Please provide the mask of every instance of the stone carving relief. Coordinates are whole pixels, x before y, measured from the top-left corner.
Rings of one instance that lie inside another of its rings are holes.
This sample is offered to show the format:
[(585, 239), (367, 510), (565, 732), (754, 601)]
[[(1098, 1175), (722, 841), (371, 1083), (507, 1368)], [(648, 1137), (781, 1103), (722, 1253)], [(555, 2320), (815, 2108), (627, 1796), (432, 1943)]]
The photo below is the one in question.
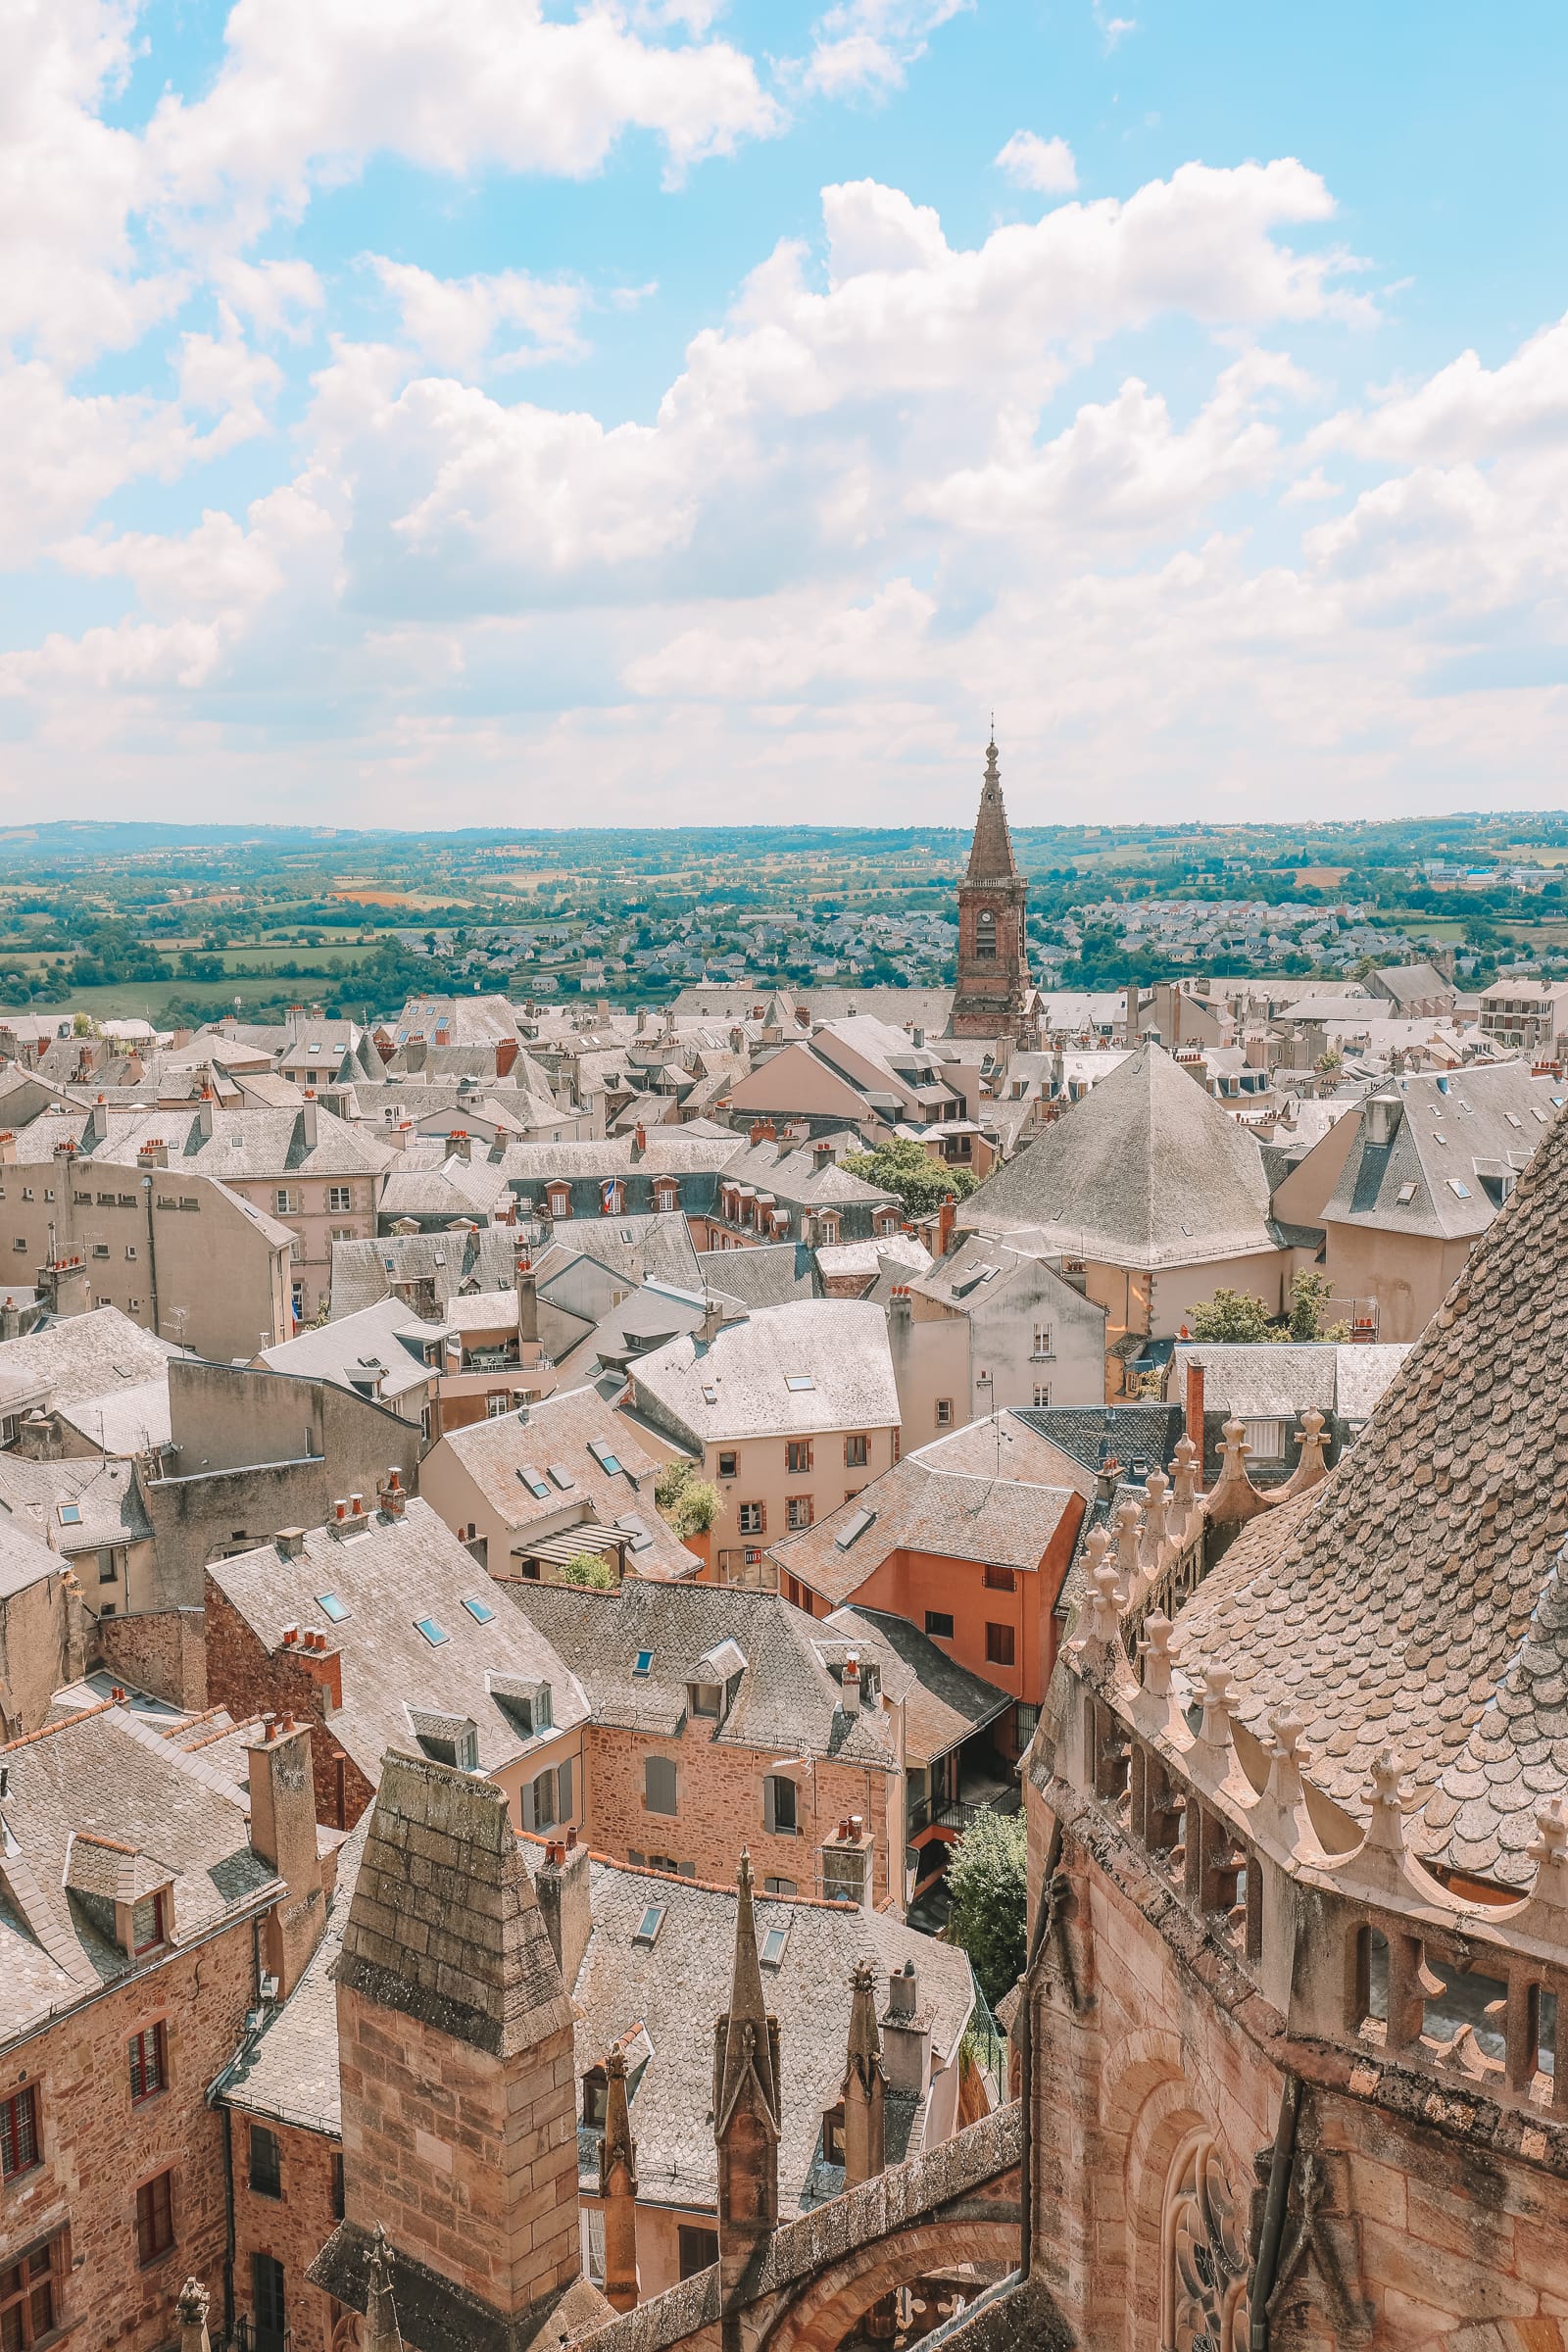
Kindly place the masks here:
[(1164, 2352), (1245, 2352), (1248, 2339), (1247, 2278), (1248, 2268), (1245, 2224), (1219, 2150), (1212, 2138), (1200, 2136), (1188, 2140), (1178, 2152), (1167, 2185), (1164, 2220), (1165, 2277)]

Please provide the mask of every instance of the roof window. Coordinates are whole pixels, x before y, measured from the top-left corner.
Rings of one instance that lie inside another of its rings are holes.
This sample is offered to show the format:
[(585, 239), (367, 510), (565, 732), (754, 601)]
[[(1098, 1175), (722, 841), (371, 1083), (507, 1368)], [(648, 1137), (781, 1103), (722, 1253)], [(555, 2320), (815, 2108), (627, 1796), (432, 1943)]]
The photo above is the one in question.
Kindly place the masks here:
[(633, 1943), (651, 1947), (657, 1940), (666, 1915), (666, 1905), (652, 1902), (644, 1910), (632, 1939)]
[(814, 1376), (805, 1373), (785, 1374), (785, 1385), (788, 1392), (795, 1393), (807, 1393), (814, 1390)]
[(335, 1625), (344, 1622), (350, 1615), (349, 1609), (339, 1596), (332, 1592), (316, 1595), (318, 1604), (329, 1621)]
[(842, 1550), (848, 1550), (854, 1544), (875, 1521), (876, 1512), (863, 1507), (854, 1512), (835, 1537), (835, 1545)]
[(416, 1628), (430, 1646), (438, 1646), (446, 1642), (450, 1638), (445, 1629), (432, 1616), (424, 1616), (415, 1621)]
[(790, 1930), (788, 1926), (770, 1928), (765, 1931), (760, 1941), (759, 1956), (761, 1965), (775, 1969), (780, 1965), (788, 1942)]
[(622, 1469), (622, 1464), (608, 1443), (602, 1440), (589, 1439), (588, 1449), (608, 1475), (618, 1475)]
[(1451, 1177), (1447, 1181), (1450, 1189), (1458, 1199), (1468, 1200), (1472, 1197), (1469, 1187), (1459, 1180)]
[(79, 1504), (74, 1501), (60, 1502), (58, 1509), (58, 1517), (62, 1525), (74, 1526), (81, 1524), (81, 1512)]
[(635, 1677), (646, 1678), (651, 1674), (655, 1653), (651, 1648), (639, 1649), (636, 1655), (633, 1671)]
[(710, 1405), (716, 1405), (718, 1400), (716, 1388), (708, 1384), (703, 1390), (704, 1401)]
[(493, 1621), (496, 1613), (493, 1607), (477, 1596), (464, 1596), (462, 1604), (475, 1622), (482, 1625)]
[(1416, 1197), (1417, 1188), (1414, 1182), (1407, 1182), (1400, 1185), (1396, 1196), (1397, 1204), (1409, 1204)]
[(575, 1484), (575, 1480), (569, 1471), (561, 1462), (548, 1465), (548, 1476), (560, 1490), (566, 1491), (571, 1490)]
[(549, 1499), (550, 1488), (539, 1469), (530, 1463), (517, 1467), (516, 1476), (536, 1499)]

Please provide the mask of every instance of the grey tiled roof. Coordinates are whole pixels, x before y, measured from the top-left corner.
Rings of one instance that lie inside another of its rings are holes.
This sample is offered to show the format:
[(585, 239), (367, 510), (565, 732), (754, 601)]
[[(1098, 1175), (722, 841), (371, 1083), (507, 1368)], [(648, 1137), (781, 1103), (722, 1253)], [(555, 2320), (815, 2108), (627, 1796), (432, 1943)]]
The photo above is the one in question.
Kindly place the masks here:
[(1403, 1752), (1421, 1798), (1416, 1840), (1458, 1869), (1519, 1887), (1532, 1877), (1536, 1807), (1568, 1782), (1568, 1581), (1561, 1552), (1568, 1527), (1563, 1430), (1568, 1426), (1568, 1131), (1559, 1120), (1374, 1412), (1365, 1433), (1323, 1484), (1250, 1523), (1177, 1620), (1187, 1657), (1231, 1669), (1246, 1721), (1261, 1731), (1269, 1709), (1285, 1703), (1305, 1720), (1311, 1778), (1351, 1814), (1363, 1818), (1372, 1759), (1387, 1744)]
[(231, 1109), (209, 1107), (211, 1132), (203, 1135), (201, 1107), (108, 1109), (106, 1141), (93, 1144), (89, 1120), (77, 1112), (64, 1117), (46, 1113), (19, 1132), (18, 1161), (50, 1160), (57, 1143), (75, 1144), (79, 1164), (134, 1165), (140, 1148), (155, 1141), (167, 1145), (171, 1171), (177, 1167), (229, 1181), (307, 1175), (329, 1177), (378, 1174), (393, 1156), (392, 1148), (368, 1129), (352, 1126), (318, 1105), (316, 1112), (316, 1145), (308, 1145), (304, 1109), (257, 1107)]
[[(8, 1519), (0, 1523), (0, 1599), (8, 1598), (64, 1568), (61, 1557), (45, 1545), (41, 1529)], [(2, 1455), (0, 1464), (8, 1464), (17, 1457)]]
[(294, 1339), (261, 1349), (260, 1362), (274, 1372), (321, 1378), (346, 1389), (352, 1387), (355, 1374), (369, 1380), (380, 1372), (379, 1399), (388, 1402), (409, 1392), (425, 1388), (435, 1376), (422, 1359), (422, 1347), (440, 1340), (445, 1326), (420, 1322), (404, 1300), (388, 1297), (359, 1311), (299, 1332)]
[(697, 1252), (697, 1263), (703, 1280), (754, 1309), (820, 1295), (811, 1250), (803, 1244), (789, 1242), (739, 1250)]
[[(549, 1641), (507, 1607), (505, 1596), (429, 1506), (416, 1497), (396, 1520), (371, 1512), (364, 1532), (340, 1541), (323, 1529), (310, 1532), (299, 1556), (286, 1559), (272, 1544), (210, 1565), (207, 1575), (270, 1652), (277, 1647), (287, 1625), (319, 1629), (342, 1657), (342, 1706), (331, 1714), (333, 1736), (373, 1785), (387, 1747), (413, 1747), (409, 1707), (469, 1720), (476, 1727), (479, 1769), (491, 1774), (522, 1755), (531, 1745), (491, 1692), (493, 1676), (551, 1686), (553, 1724), (544, 1740), (587, 1718), (587, 1696)], [(433, 1619), (448, 1639), (434, 1645), (416, 1629), (419, 1618)], [(321, 1595), (334, 1595), (346, 1614), (335, 1623), (321, 1607)], [(493, 1613), (481, 1624), (464, 1604), (469, 1597)]]
[(1323, 1215), (1324, 1220), (1434, 1238), (1464, 1239), (1484, 1231), (1494, 1216), (1502, 1191), (1526, 1165), (1568, 1090), (1562, 1083), (1533, 1078), (1526, 1063), (1511, 1061), (1436, 1076), (1403, 1077), (1392, 1083), (1400, 1115), (1391, 1143), (1377, 1146), (1369, 1140), (1366, 1108)]
[(1269, 1187), (1256, 1141), (1158, 1046), (1150, 1043), (1130, 1057), (1014, 1157), (995, 1170), (956, 1210), (960, 1230), (1001, 1233), (1019, 1228), (1046, 1234), (1055, 1250), (1144, 1271), (1269, 1250), (1275, 1247), (1267, 1227)]
[(517, 1236), (508, 1228), (486, 1226), (468, 1234), (427, 1233), (337, 1242), (332, 1245), (331, 1309), (334, 1320), (373, 1304), (389, 1295), (394, 1282), (430, 1278), (439, 1307), (461, 1288), (499, 1289), (513, 1281)]
[(1179, 1342), (1173, 1352), (1168, 1394), (1175, 1402), (1185, 1398), (1187, 1365), (1199, 1364), (1204, 1372), (1204, 1409), (1248, 1417), (1291, 1419), (1310, 1407), (1351, 1421), (1365, 1420), (1410, 1351), (1404, 1344), (1320, 1344), (1217, 1345)]
[[(898, 1424), (901, 1417), (885, 1316), (877, 1306), (859, 1301), (814, 1298), (762, 1309), (721, 1326), (710, 1344), (688, 1335), (638, 1360), (631, 1371), (637, 1408), (700, 1443), (759, 1436), (884, 1428)], [(810, 1388), (789, 1388), (790, 1379), (810, 1380)]]
[[(147, 1539), (152, 1532), (129, 1462), (79, 1457), (38, 1462), (13, 1452), (0, 1452), (0, 1506), (9, 1516), (4, 1532), (51, 1543), (55, 1551), (69, 1555), (98, 1546), (123, 1544)], [(60, 1518), (60, 1504), (75, 1505), (77, 1518), (69, 1525)]]
[(370, 1819), (368, 1809), (338, 1852), (335, 1889), (323, 1937), (288, 2001), (270, 2008), (263, 2032), (229, 2076), (223, 2096), (228, 2105), (259, 2116), (293, 2123), (337, 2137), (341, 2136), (341, 2103), (335, 1985), (330, 1973), (342, 1945), (343, 1931)]
[[(898, 1769), (883, 1716), (873, 1709), (849, 1704), (813, 1638), (813, 1622), (778, 1595), (706, 1585), (651, 1583), (629, 1578), (614, 1594), (560, 1587), (521, 1585), (508, 1589), (517, 1607), (573, 1668), (589, 1691), (595, 1720), (671, 1736), (687, 1722), (688, 1684), (717, 1679), (698, 1667), (721, 1642), (733, 1642), (745, 1663), (713, 1737), (713, 1744), (859, 1762), (889, 1773)], [(651, 1653), (649, 1672), (639, 1677), (634, 1670), (641, 1653)]]
[(184, 1351), (142, 1328), (115, 1307), (103, 1306), (77, 1317), (53, 1319), (24, 1337), (0, 1343), (0, 1378), (14, 1371), (42, 1386), (49, 1403), (66, 1406), (99, 1396), (112, 1388), (158, 1378), (171, 1355)]
[(187, 1940), (278, 1888), (274, 1874), (249, 1848), (244, 1793), (230, 1780), (166, 1738), (154, 1722), (121, 1705), (82, 1713), (0, 1750), (9, 1773), (4, 1817), (8, 1835), (0, 1843), (0, 2036), (9, 2037), (39, 2022), (50, 2007), (92, 1992), (135, 1966), (67, 1887), (68, 1854), (76, 1833), (131, 1851), (119, 1857), (145, 1886), (172, 1883), (174, 1938)]
[(891, 1613), (847, 1605), (834, 1610), (820, 1625), (819, 1639), (842, 1637), (846, 1647), (879, 1660), (884, 1691), (903, 1700), (906, 1761), (914, 1765), (927, 1764), (962, 1742), (1014, 1705), (1013, 1695), (973, 1674), (906, 1620)]

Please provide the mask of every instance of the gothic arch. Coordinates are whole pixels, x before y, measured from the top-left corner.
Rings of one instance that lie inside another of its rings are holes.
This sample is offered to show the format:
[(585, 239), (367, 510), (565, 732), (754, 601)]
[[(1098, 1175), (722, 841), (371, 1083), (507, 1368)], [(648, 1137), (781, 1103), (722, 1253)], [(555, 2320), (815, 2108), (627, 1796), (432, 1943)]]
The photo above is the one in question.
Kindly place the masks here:
[(1247, 2218), (1232, 2169), (1228, 2167), (1216, 2137), (1204, 2128), (1189, 2132), (1179, 2144), (1166, 2176), (1160, 2230), (1160, 2352), (1247, 2352)]
[(1009, 2221), (932, 2219), (852, 2250), (808, 2280), (760, 2337), (755, 2352), (833, 2352), (875, 2301), (934, 2270), (947, 2270), (963, 2263), (1015, 2267), (1018, 2259), (1019, 2226)]

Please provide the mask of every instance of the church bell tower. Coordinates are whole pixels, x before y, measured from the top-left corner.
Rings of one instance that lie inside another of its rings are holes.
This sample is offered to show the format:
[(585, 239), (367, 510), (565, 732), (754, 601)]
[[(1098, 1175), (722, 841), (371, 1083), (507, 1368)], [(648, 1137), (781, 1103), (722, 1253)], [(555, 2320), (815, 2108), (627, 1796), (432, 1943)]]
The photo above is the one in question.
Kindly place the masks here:
[(990, 1039), (1017, 1035), (1025, 1025), (1030, 988), (1025, 932), (1027, 886), (1015, 863), (1002, 793), (998, 750), (994, 737), (987, 746), (985, 774), (967, 869), (957, 891), (959, 931), (956, 979), (950, 1029), (953, 1036)]

